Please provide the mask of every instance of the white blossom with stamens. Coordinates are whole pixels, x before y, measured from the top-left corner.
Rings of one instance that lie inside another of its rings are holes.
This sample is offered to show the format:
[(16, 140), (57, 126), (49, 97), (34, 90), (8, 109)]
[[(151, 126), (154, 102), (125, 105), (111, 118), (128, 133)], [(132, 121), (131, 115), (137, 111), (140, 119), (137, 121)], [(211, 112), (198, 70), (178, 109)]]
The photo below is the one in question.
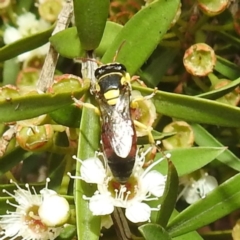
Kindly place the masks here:
[[(27, 12), (17, 17), (16, 21), (18, 28), (16, 28), (8, 25), (3, 34), (3, 39), (5, 44), (10, 44), (14, 42), (23, 38), (28, 37), (32, 35), (45, 30), (49, 28), (50, 24), (44, 20), (43, 19), (37, 20), (35, 15), (33, 13)], [(49, 44), (46, 44), (42, 46), (31, 51), (26, 52), (18, 56), (18, 61), (22, 62), (35, 56), (43, 56), (47, 53), (49, 48)]]
[[(116, 206), (117, 207), (126, 208), (125, 215), (129, 220), (135, 223), (149, 221), (151, 213), (151, 211), (160, 209), (160, 207), (154, 208), (150, 208), (144, 201), (156, 200), (161, 197), (164, 191), (166, 181), (166, 177), (152, 168), (166, 158), (164, 157), (156, 161), (144, 170), (143, 165), (145, 161), (145, 155), (152, 149), (150, 148), (139, 156), (137, 152), (135, 165), (131, 176), (126, 184), (122, 185), (117, 182), (114, 179), (107, 165), (104, 166), (101, 160), (95, 156), (94, 158), (90, 158), (83, 161), (75, 156), (72, 157), (82, 164), (80, 170), (81, 176), (73, 176), (69, 174), (71, 178), (82, 180), (89, 183), (97, 183), (97, 190), (92, 197), (83, 196), (85, 200), (89, 200), (89, 207), (93, 215), (102, 215), (111, 214)], [(104, 158), (103, 154), (99, 153), (98, 155), (100, 155)], [(167, 158), (171, 157), (168, 153)]]
[(192, 177), (190, 178), (186, 178), (182, 179), (182, 182), (185, 187), (184, 188), (181, 194), (181, 195), (185, 200), (188, 204), (192, 204), (201, 199), (206, 197), (207, 194), (213, 190), (218, 186), (218, 183), (215, 177), (208, 175), (209, 174), (205, 172), (201, 172), (201, 177), (197, 180), (193, 179)]
[[(31, 193), (29, 185), (27, 183), (26, 186), (27, 190), (21, 188), (15, 183), (14, 183), (18, 189), (14, 191), (14, 195), (6, 190), (3, 190), (6, 194), (15, 199), (17, 204), (12, 203), (9, 201), (6, 202), (13, 207), (17, 207), (15, 211), (7, 211), (7, 215), (0, 215), (0, 240), (7, 239), (13, 240), (19, 237), (24, 240), (34, 239), (35, 240), (53, 240), (59, 235), (63, 228), (63, 223), (65, 223), (69, 216), (69, 205), (66, 200), (61, 197), (54, 191), (47, 188), (47, 183), (50, 181), (47, 179), (46, 187), (40, 191), (41, 195), (38, 195), (33, 187), (33, 194)], [(58, 227), (53, 227), (53, 224), (60, 226)], [(45, 208), (47, 204), (48, 208)]]

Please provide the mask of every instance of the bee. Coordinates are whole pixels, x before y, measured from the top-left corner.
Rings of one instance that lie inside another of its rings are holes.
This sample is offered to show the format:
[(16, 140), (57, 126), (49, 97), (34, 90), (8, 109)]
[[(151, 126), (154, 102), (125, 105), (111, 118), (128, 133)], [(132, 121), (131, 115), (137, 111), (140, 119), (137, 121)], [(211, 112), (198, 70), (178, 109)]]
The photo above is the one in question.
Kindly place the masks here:
[(130, 76), (126, 69), (126, 67), (122, 64), (114, 62), (109, 64), (103, 65), (99, 67), (95, 70), (96, 86), (92, 91), (95, 95), (96, 99), (99, 104), (102, 126), (101, 138), (104, 154), (107, 160), (108, 165), (113, 175), (118, 182), (122, 184), (126, 183), (132, 172), (134, 166), (137, 147), (137, 139), (136, 132), (131, 115), (130, 103), (131, 93)]

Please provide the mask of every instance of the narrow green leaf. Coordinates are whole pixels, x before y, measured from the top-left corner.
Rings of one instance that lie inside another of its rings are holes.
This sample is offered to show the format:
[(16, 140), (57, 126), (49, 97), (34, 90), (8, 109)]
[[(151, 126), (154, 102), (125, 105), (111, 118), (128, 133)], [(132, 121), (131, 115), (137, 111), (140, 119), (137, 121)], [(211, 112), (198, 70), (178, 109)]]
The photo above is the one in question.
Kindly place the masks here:
[(20, 1), (16, 2), (16, 14), (19, 15), (24, 13), (30, 11), (31, 6), (33, 6), (34, 2), (31, 0), (26, 0), (24, 1)]
[(72, 225), (68, 225), (66, 226), (65, 226), (61, 232), (61, 233), (57, 239), (60, 240), (68, 240), (73, 239), (76, 235), (76, 227)]
[(240, 41), (240, 39), (237, 37), (236, 37), (229, 33), (224, 31), (221, 31), (217, 33), (230, 44), (234, 45), (237, 49), (239, 49)]
[[(188, 232), (188, 233), (172, 238), (175, 240), (191, 240), (189, 239), (194, 240), (203, 240), (203, 238), (196, 232), (198, 231), (191, 231), (193, 232)], [(172, 214), (171, 218), (170, 218), (171, 220), (175, 218), (178, 214), (179, 216), (179, 212), (175, 209)]]
[(149, 223), (143, 225), (138, 228), (139, 230), (146, 240), (157, 240), (161, 239), (166, 240), (171, 240), (171, 238), (167, 232), (166, 232), (164, 228), (159, 225), (151, 223)]
[(231, 80), (238, 78), (240, 75), (240, 71), (239, 66), (231, 62), (226, 59), (219, 56), (217, 56), (217, 61), (214, 69), (220, 73), (227, 78), (229, 78)]
[[(195, 140), (196, 143), (200, 146), (225, 147), (220, 142), (205, 129), (200, 125), (198, 124), (191, 124), (191, 127), (194, 132)], [(229, 150), (227, 148), (225, 151), (218, 156), (217, 155), (216, 159), (234, 169), (238, 171), (240, 171), (240, 159)]]
[(160, 82), (162, 77), (166, 74), (166, 72), (169, 68), (170, 65), (174, 59), (178, 52), (178, 50), (170, 48), (157, 47), (157, 48), (153, 53), (149, 59), (145, 66), (143, 66), (142, 71), (144, 71), (139, 74), (141, 79), (142, 80), (143, 80), (146, 85), (150, 87), (156, 87), (159, 83)]
[(74, 128), (78, 128), (80, 124), (81, 112), (82, 112), (81, 109), (73, 105), (68, 105), (68, 106), (60, 108), (60, 109), (53, 111), (49, 113), (50, 117), (57, 123), (61, 125), (70, 127)]
[(240, 190), (239, 188), (240, 174), (238, 174), (228, 180), (211, 192), (203, 199), (190, 206), (182, 212), (170, 222), (167, 229), (172, 237), (178, 236), (189, 232), (197, 229), (208, 224), (213, 222), (218, 219), (232, 212), (240, 207)]
[(11, 84), (15, 85), (17, 77), (19, 73), (20, 69), (20, 64), (16, 58), (14, 58), (9, 60), (8, 60), (3, 63), (3, 85)]
[(73, 0), (74, 6), (75, 21), (78, 33), (79, 38), (83, 49), (86, 50), (93, 50), (99, 46), (103, 33), (108, 16), (110, 1), (108, 0), (103, 0), (99, 1), (93, 0)]
[(31, 93), (31, 94), (18, 97), (13, 97), (9, 100), (1, 99), (0, 102), (0, 122), (9, 122), (21, 120), (36, 117), (43, 114), (48, 113), (55, 110), (67, 105), (73, 103), (71, 96), (80, 97), (88, 90), (89, 86), (89, 82), (86, 81), (83, 87), (75, 90), (75, 91), (70, 90), (63, 92), (59, 93), (55, 93), (35, 94)]
[[(190, 148), (183, 148), (175, 149), (168, 151), (171, 155), (171, 160), (176, 168), (179, 176), (182, 176), (188, 174), (201, 168), (216, 158), (221, 154), (223, 153), (226, 148), (222, 147), (194, 147)], [(168, 170), (168, 166), (166, 162), (167, 161), (162, 161), (155, 167), (154, 168), (161, 172), (163, 174), (167, 174)], [(157, 154), (157, 158), (159, 158), (161, 154)]]
[[(66, 29), (55, 34), (55, 35), (51, 36), (49, 40), (59, 54), (63, 56), (68, 58), (72, 58), (83, 57), (84, 55), (84, 51), (79, 40), (76, 27), (72, 27), (67, 29)], [(113, 22), (107, 21), (102, 38), (100, 44), (96, 50), (95, 49), (96, 54), (102, 56), (111, 44), (118, 33), (119, 33), (122, 28), (122, 26), (118, 24)], [(67, 42), (68, 44), (65, 43)]]
[(8, 202), (5, 201), (9, 200), (13, 200), (13, 198), (6, 197), (2, 197), (1, 195), (0, 200), (0, 215), (4, 215), (8, 212), (6, 211), (14, 211), (14, 207), (13, 207), (6, 203)]
[(178, 179), (178, 175), (177, 171), (175, 167), (171, 161), (168, 161), (168, 171), (166, 184), (164, 192), (162, 199), (162, 202), (160, 210), (157, 215), (156, 223), (160, 224), (161, 226), (165, 228), (166, 227), (172, 213), (174, 209), (178, 194), (178, 187), (179, 183)]
[(113, 43), (109, 47), (103, 57), (101, 62), (105, 63), (112, 62), (117, 49), (124, 43), (120, 51), (118, 52), (117, 61), (125, 64), (130, 74), (135, 73), (143, 64), (157, 46), (159, 42), (170, 27), (171, 23), (175, 16), (179, 5), (179, 0), (174, 0), (168, 1), (162, 0), (154, 1), (154, 2), (143, 8), (132, 17), (126, 24), (120, 32), (116, 37)]
[[(83, 199), (83, 195), (92, 197), (96, 189), (96, 185), (86, 183), (80, 180), (76, 180), (75, 184), (76, 188), (75, 194), (76, 208), (77, 225), (78, 239), (88, 239), (95, 240), (99, 239), (100, 233), (100, 222), (101, 218), (98, 216), (93, 216), (89, 209), (89, 205), (88, 201)], [(95, 155), (95, 151), (99, 148), (100, 137), (99, 133), (100, 131), (99, 116), (91, 109), (84, 107), (82, 111), (82, 115), (80, 129), (78, 150), (78, 154), (77, 154), (80, 159), (84, 160)], [(79, 175), (81, 166), (79, 162), (77, 162), (76, 171), (76, 175)]]
[(211, 91), (201, 94), (197, 95), (196, 97), (206, 98), (209, 99), (213, 99), (213, 100), (221, 97), (227, 94), (232, 91), (237, 87), (239, 86), (240, 82), (240, 78), (238, 78), (227, 85), (219, 89)]
[(15, 57), (23, 53), (34, 49), (41, 46), (46, 43), (47, 43), (50, 36), (55, 26), (53, 26), (47, 30), (30, 36), (19, 40), (0, 48), (0, 61), (4, 61)]
[[(188, 96), (160, 91), (157, 91), (153, 99), (157, 112), (175, 118), (198, 123), (204, 123), (222, 126), (235, 127), (240, 127), (240, 110), (239, 108), (206, 99), (197, 98), (197, 97)], [(147, 94), (153, 93), (152, 89), (133, 86), (133, 88)]]
[(112, 43), (117, 35), (121, 30), (124, 27), (121, 25), (113, 22), (107, 21), (105, 29), (103, 34), (102, 39), (99, 46), (96, 48), (95, 53), (99, 56), (103, 56), (106, 51)]
[(0, 176), (4, 174), (8, 171), (9, 171), (21, 161), (25, 159), (31, 155), (32, 154), (33, 154), (32, 152), (28, 152), (19, 147), (16, 147), (14, 150), (8, 153), (2, 157), (0, 159)]
[(196, 232), (189, 232), (189, 233), (179, 236), (172, 238), (174, 240), (203, 240), (203, 238)]

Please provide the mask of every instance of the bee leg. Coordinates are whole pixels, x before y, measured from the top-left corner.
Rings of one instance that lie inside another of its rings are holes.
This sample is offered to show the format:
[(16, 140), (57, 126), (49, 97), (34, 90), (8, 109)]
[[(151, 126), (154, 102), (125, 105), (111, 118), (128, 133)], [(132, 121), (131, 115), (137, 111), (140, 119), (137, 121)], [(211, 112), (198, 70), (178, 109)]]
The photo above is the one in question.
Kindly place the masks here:
[(72, 96), (72, 100), (73, 100), (76, 106), (82, 108), (80, 107), (85, 107), (91, 109), (93, 109), (97, 115), (98, 114), (100, 117), (100, 112), (98, 108), (92, 104), (83, 102), (84, 101), (79, 100)]
[(155, 144), (152, 144), (152, 148), (150, 152), (146, 155), (144, 165), (143, 163), (143, 168), (146, 168), (153, 163), (154, 160), (157, 152), (157, 148)]
[(147, 87), (147, 86), (142, 80), (141, 81), (139, 76), (138, 76), (132, 76), (130, 80), (130, 82), (135, 82), (136, 81), (139, 85), (143, 87)]
[(137, 97), (131, 101), (131, 107), (133, 108), (137, 108), (138, 104), (136, 103), (139, 101), (149, 100), (149, 99), (153, 98), (156, 93), (158, 89), (156, 88), (154, 88), (153, 92), (150, 94), (145, 96), (141, 96)]

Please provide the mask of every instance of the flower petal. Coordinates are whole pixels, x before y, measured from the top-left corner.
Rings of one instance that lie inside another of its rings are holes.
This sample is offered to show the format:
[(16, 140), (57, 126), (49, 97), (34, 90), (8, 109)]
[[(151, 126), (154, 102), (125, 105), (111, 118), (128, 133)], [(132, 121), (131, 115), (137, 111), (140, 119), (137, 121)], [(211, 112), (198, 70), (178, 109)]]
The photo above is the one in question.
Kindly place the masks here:
[(94, 157), (92, 158), (91, 158), (84, 160), (80, 169), (80, 173), (83, 180), (88, 183), (94, 183), (99, 184), (103, 183), (106, 176), (106, 171), (100, 159)]
[(126, 210), (125, 214), (128, 219), (132, 222), (135, 223), (148, 221), (150, 219), (151, 209), (146, 203), (136, 202), (129, 206), (131, 207), (126, 208)]
[(149, 192), (153, 195), (157, 197), (158, 197), (162, 196), (163, 192), (164, 192), (166, 180), (166, 176), (163, 176), (162, 174), (155, 170), (149, 172), (145, 175), (144, 176), (142, 180), (141, 185), (144, 190)]
[(206, 194), (210, 192), (218, 186), (218, 183), (215, 177), (207, 175), (204, 178), (204, 193)]
[(199, 193), (197, 191), (196, 187), (190, 186), (188, 187), (184, 190), (183, 197), (188, 204), (192, 204), (199, 200), (200, 198)]
[(93, 215), (103, 215), (110, 214), (113, 212), (114, 208), (113, 201), (110, 195), (104, 194), (106, 195), (99, 194), (97, 194), (90, 198), (89, 205), (89, 209), (92, 211)]

